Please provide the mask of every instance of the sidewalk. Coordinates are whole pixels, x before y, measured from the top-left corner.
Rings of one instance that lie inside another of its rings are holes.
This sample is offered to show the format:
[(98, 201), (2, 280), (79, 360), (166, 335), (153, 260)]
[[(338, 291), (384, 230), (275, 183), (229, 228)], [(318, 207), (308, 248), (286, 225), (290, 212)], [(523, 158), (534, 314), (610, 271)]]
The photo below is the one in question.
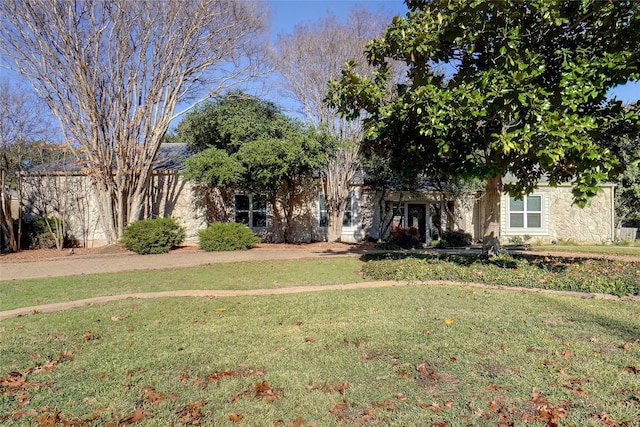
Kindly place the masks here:
[(246, 251), (220, 252), (206, 252), (192, 248), (184, 250), (180, 249), (163, 254), (139, 255), (134, 253), (93, 255), (75, 255), (59, 258), (29, 262), (0, 262), (0, 280), (12, 280), (59, 277), (89, 274), (117, 272), (139, 270), (155, 270), (177, 268), (184, 268), (210, 264), (249, 261), (287, 260), (320, 257), (332, 257), (359, 256), (367, 251), (348, 248), (337, 250), (314, 248), (301, 248), (286, 250), (278, 250), (270, 247), (264, 248), (259, 247)]

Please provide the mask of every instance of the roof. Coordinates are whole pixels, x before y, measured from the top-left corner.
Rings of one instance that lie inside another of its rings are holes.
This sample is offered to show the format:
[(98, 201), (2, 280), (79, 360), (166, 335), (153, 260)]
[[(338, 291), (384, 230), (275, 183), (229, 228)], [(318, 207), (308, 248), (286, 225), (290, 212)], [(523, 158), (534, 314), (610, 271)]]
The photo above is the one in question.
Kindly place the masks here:
[[(153, 163), (153, 171), (179, 171), (184, 169), (183, 161), (192, 154), (186, 143), (162, 143)], [(87, 165), (87, 160), (83, 157), (77, 158), (71, 155), (70, 157), (35, 166), (29, 169), (26, 173), (34, 174), (57, 173), (63, 172), (68, 173), (80, 173)]]

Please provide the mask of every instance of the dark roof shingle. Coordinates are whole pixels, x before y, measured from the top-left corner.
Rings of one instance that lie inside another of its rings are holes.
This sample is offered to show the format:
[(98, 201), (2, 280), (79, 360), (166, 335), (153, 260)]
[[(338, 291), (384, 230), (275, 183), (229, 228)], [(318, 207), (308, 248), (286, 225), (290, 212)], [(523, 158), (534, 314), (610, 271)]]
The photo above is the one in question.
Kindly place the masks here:
[[(179, 171), (184, 169), (184, 160), (190, 156), (191, 152), (186, 143), (163, 143), (160, 147), (153, 163), (153, 171)], [(69, 156), (71, 157), (35, 166), (29, 169), (26, 173), (33, 174), (60, 173), (79, 173), (86, 167), (87, 163), (84, 158), (77, 158), (74, 156)]]

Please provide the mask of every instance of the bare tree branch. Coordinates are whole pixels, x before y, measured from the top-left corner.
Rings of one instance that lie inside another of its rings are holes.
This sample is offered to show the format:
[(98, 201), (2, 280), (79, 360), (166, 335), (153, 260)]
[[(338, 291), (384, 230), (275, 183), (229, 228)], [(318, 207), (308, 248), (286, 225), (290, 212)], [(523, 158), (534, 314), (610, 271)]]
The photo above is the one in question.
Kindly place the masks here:
[(206, 91), (207, 97), (218, 95), (230, 87), (252, 78), (259, 72), (264, 49), (264, 15), (260, 4), (250, 1), (204, 0), (164, 1), (152, 0), (54, 0), (5, 0), (0, 5), (0, 48), (12, 61), (12, 67), (26, 77), (40, 97), (45, 100), (61, 124), (65, 139), (73, 144), (76, 156), (84, 156), (100, 202), (103, 225), (108, 243), (115, 243), (128, 223), (141, 217), (150, 179), (152, 163), (172, 119), (178, 115), (176, 108), (185, 101)]
[(382, 33), (390, 19), (386, 14), (372, 12), (365, 9), (352, 9), (346, 23), (342, 23), (333, 15), (329, 14), (313, 23), (297, 25), (291, 35), (280, 35), (277, 41), (275, 59), (276, 67), (283, 79), (282, 87), (285, 95), (295, 100), (300, 106), (300, 113), (317, 129), (328, 132), (332, 136), (342, 142), (335, 151), (327, 156), (326, 181), (324, 187), (328, 221), (328, 241), (340, 240), (345, 204), (349, 194), (351, 184), (358, 167), (359, 144), (363, 137), (362, 118), (352, 121), (339, 117), (336, 110), (328, 106), (324, 101), (327, 93), (329, 81), (339, 79), (344, 65), (350, 60), (356, 60), (360, 74), (368, 74), (370, 68), (364, 53), (367, 43)]
[[(7, 80), (2, 80), (0, 84), (0, 226), (2, 234), (6, 237), (10, 250), (14, 252), (20, 250), (21, 222), (22, 207), (21, 202), (21, 188), (19, 180), (19, 176), (27, 162), (27, 157), (36, 155), (28, 144), (36, 140), (46, 138), (51, 132), (47, 118), (46, 107), (34, 94), (19, 86), (13, 85)], [(17, 194), (17, 206), (14, 202), (13, 194)], [(4, 242), (0, 242), (0, 250), (2, 250)]]

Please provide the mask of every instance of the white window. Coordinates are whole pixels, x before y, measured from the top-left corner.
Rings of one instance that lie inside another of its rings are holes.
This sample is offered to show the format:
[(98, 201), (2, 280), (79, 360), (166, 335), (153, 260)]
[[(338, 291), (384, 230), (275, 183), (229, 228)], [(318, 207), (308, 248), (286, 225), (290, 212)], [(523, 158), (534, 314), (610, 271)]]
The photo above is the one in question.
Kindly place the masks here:
[[(326, 228), (328, 225), (327, 211), (324, 197), (321, 193), (318, 197), (318, 226), (321, 228)], [(353, 216), (354, 214), (352, 193), (349, 193), (346, 202), (345, 206), (345, 210), (343, 220), (343, 227), (353, 227)]]
[(513, 197), (509, 197), (508, 212), (508, 228), (512, 230), (543, 230), (543, 199), (542, 195), (526, 195), (520, 200)]
[(263, 195), (248, 195), (240, 194), (235, 196), (235, 222), (244, 224), (252, 228), (265, 228), (267, 225), (267, 206), (266, 197)]

